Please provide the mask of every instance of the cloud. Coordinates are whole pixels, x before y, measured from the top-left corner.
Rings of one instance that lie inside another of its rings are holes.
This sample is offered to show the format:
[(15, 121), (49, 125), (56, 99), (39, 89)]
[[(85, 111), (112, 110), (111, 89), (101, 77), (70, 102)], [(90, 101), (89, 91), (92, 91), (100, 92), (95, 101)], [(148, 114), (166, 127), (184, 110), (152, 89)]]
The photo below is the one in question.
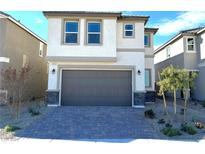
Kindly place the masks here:
[(44, 21), (42, 19), (38, 18), (36, 18), (35, 21), (36, 24), (40, 24)]
[(170, 35), (177, 33), (182, 30), (194, 28), (205, 25), (205, 12), (182, 12), (184, 13), (180, 13), (176, 18), (171, 20), (169, 19), (164, 19), (160, 21), (160, 22), (153, 26), (159, 27), (159, 29), (158, 34), (163, 36)]

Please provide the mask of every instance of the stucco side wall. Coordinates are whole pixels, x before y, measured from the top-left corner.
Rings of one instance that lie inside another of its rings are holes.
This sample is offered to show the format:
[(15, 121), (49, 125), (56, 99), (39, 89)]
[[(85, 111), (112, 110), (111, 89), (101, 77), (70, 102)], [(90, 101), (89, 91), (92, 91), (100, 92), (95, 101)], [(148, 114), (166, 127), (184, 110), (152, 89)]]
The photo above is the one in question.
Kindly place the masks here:
[[(42, 97), (45, 95), (45, 91), (47, 88), (47, 64), (46, 60), (42, 57), (39, 56), (39, 53), (40, 41), (24, 30), (9, 20), (7, 18), (6, 23), (6, 27), (5, 34), (6, 32), (5, 41), (5, 49), (4, 56), (9, 58), (10, 62), (4, 64), (4, 69), (11, 67), (16, 69), (19, 70), (22, 68), (23, 62), (23, 55), (26, 55), (28, 60), (27, 62), (29, 63), (31, 67), (31, 71), (28, 79), (26, 88), (25, 89), (26, 93), (25, 94), (25, 99), (29, 99), (33, 97)], [(44, 43), (44, 56), (45, 58), (46, 52), (46, 46)]]
[(181, 38), (179, 39), (175, 42), (168, 46), (170, 46), (170, 57), (167, 57), (167, 55), (166, 48), (162, 49), (162, 50), (155, 54), (154, 63), (155, 64), (156, 64), (163, 61), (167, 59), (178, 55), (184, 52), (184, 40), (185, 39)]
[(5, 41), (6, 25), (6, 20), (4, 18), (0, 18), (0, 57), (4, 57), (4, 51), (5, 53), (4, 49)]
[(205, 100), (205, 81), (204, 83), (205, 79), (205, 65), (202, 67), (197, 68), (199, 69), (198, 75), (195, 81), (194, 97), (194, 98), (198, 100), (203, 101)]

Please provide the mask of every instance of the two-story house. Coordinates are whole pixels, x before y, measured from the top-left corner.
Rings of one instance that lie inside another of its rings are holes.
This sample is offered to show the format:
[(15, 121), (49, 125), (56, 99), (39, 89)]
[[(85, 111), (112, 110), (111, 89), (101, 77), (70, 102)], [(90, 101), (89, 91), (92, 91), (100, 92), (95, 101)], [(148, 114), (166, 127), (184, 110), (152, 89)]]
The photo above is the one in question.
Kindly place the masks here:
[[(24, 98), (22, 99), (27, 100), (33, 98), (42, 98), (45, 96), (45, 92), (47, 88), (47, 62), (44, 57), (45, 57), (47, 48), (47, 43), (41, 38), (22, 24), (21, 22), (16, 20), (11, 16), (5, 13), (0, 12), (0, 71), (8, 69), (10, 67), (19, 71), (23, 66), (30, 64), (31, 68), (25, 89)], [(0, 77), (0, 93), (5, 93), (9, 92), (1, 86), (3, 86), (1, 82), (1, 74)]]
[(89, 12), (49, 11), (44, 13), (48, 20), (48, 46), (47, 59), (49, 64), (47, 101), (50, 106), (59, 106), (63, 105), (78, 106), (124, 106), (143, 107), (145, 102), (154, 101), (154, 65), (153, 36), (158, 30), (154, 28), (144, 28), (149, 18), (148, 16), (125, 16), (120, 12)]
[[(198, 72), (198, 76), (195, 81), (195, 88), (191, 89), (191, 93), (190, 94), (193, 99), (200, 100), (205, 100), (205, 81), (204, 83), (205, 74), (205, 28), (201, 27), (193, 29), (182, 31), (167, 42), (154, 51), (155, 56), (154, 60), (155, 66), (156, 81), (158, 81), (158, 77), (157, 74), (164, 68), (170, 65), (171, 65), (175, 66), (179, 68), (183, 68), (189, 70), (190, 72), (194, 71)], [(178, 92), (178, 96), (179, 98), (183, 97), (183, 93), (182, 92)]]

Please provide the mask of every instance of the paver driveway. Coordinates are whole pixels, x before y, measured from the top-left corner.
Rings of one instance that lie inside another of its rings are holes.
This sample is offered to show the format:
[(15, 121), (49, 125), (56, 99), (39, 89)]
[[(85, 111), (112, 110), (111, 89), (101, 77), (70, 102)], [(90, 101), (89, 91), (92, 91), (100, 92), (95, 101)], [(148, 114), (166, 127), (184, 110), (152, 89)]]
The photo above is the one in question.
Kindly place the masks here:
[(54, 109), (37, 121), (35, 121), (32, 125), (17, 133), (17, 136), (22, 137), (36, 138), (53, 139), (126, 139), (149, 138), (157, 138), (157, 134), (154, 130), (145, 119), (143, 114), (144, 110), (142, 109), (137, 109), (129, 107), (59, 107)]

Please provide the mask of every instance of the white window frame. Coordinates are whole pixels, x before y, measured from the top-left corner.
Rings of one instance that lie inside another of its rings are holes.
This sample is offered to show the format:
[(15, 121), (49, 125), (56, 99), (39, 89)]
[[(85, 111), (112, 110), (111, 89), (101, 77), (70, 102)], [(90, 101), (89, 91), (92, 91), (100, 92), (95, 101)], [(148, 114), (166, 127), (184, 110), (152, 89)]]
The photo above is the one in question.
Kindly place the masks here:
[(151, 88), (152, 86), (152, 69), (150, 68), (145, 68), (145, 74), (146, 76), (146, 71), (149, 71), (149, 84), (150, 85), (146, 86), (146, 81), (145, 84), (145, 88)]
[[(64, 44), (73, 45), (79, 44), (79, 21), (77, 20), (65, 20), (64, 23)], [(66, 23), (69, 22), (73, 22), (78, 23), (78, 31), (76, 32), (66, 32)], [(77, 34), (77, 42), (75, 43), (70, 43), (66, 42), (66, 34)]]
[[(195, 48), (195, 38), (193, 37), (187, 37), (186, 40), (186, 46), (187, 52), (195, 52), (196, 51)], [(188, 41), (188, 39), (193, 39), (193, 44), (189, 44)], [(193, 45), (193, 50), (189, 50), (188, 47), (189, 45)]]
[(170, 46), (167, 46), (166, 49), (166, 54), (167, 58), (170, 58), (171, 54), (170, 50)]
[(43, 50), (44, 44), (41, 42), (40, 41), (39, 48), (39, 56), (42, 57), (43, 57)]
[(147, 36), (148, 36), (148, 46), (147, 44), (146, 46), (144, 41), (144, 46), (147, 47), (151, 47), (151, 35), (147, 33), (146, 34), (145, 32), (144, 37)]
[[(126, 38), (135, 38), (135, 33), (134, 35), (135, 31), (135, 24), (133, 23), (125, 23), (123, 26), (123, 37)], [(133, 29), (131, 30), (127, 30), (125, 29), (126, 25), (132, 25), (133, 27)], [(126, 36), (126, 32), (128, 31), (132, 31), (132, 36)]]
[[(87, 21), (86, 26), (87, 27), (86, 30), (87, 34), (86, 43), (88, 45), (101, 45), (102, 43), (102, 22), (100, 21)], [(99, 23), (100, 25), (100, 32), (89, 32), (88, 29), (88, 24), (91, 23)], [(90, 34), (99, 34), (100, 38), (100, 42), (98, 43), (89, 43), (88, 40), (88, 35)]]

